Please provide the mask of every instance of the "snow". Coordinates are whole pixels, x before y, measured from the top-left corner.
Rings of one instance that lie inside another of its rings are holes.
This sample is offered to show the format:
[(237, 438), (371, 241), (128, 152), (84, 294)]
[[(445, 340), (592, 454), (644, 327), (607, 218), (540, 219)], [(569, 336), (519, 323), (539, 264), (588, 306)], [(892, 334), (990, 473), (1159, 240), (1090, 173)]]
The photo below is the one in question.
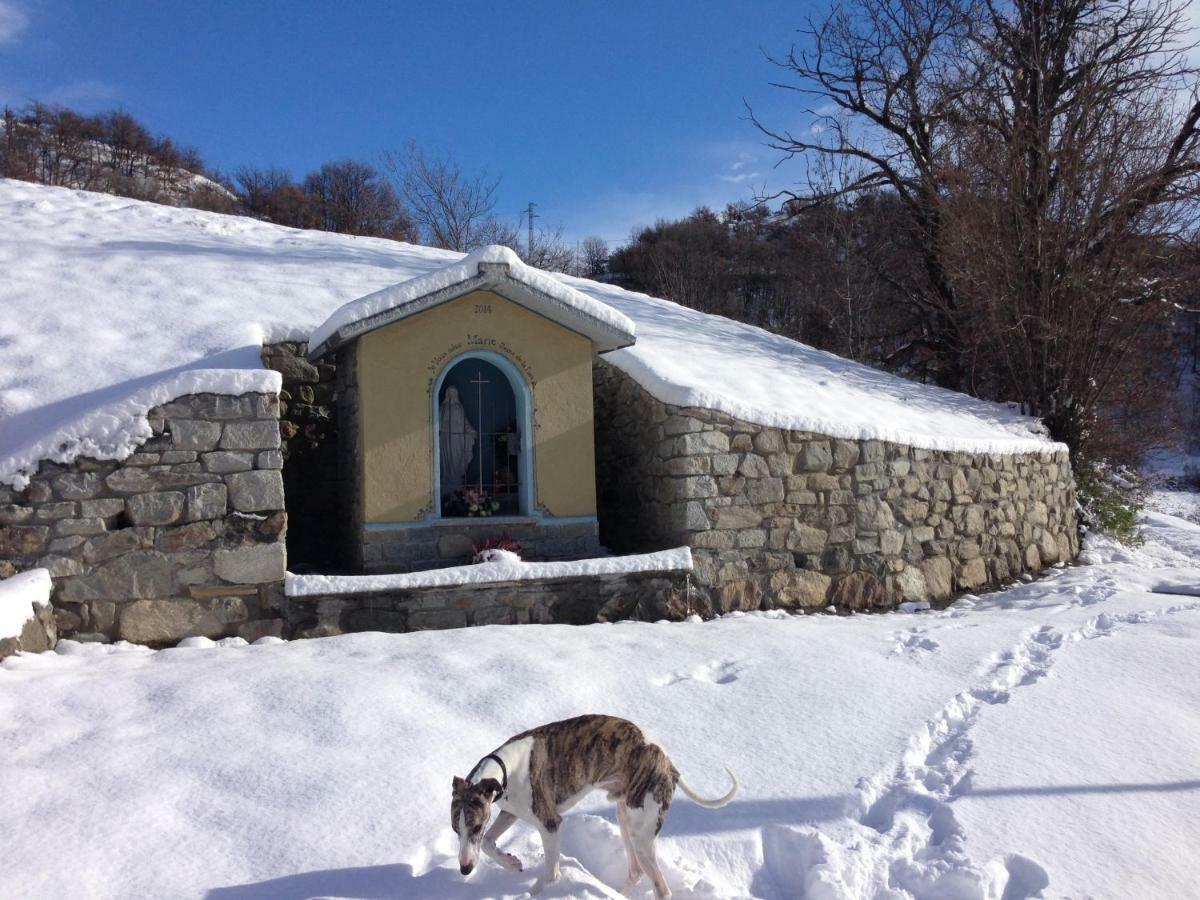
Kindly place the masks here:
[(602, 302), (587, 296), (550, 274), (526, 265), (515, 252), (507, 247), (492, 245), (470, 253), (457, 262), (350, 302), (337, 309), (329, 318), (315, 329), (310, 338), (310, 349), (319, 347), (336, 334), (340, 329), (414, 302), (444, 289), (476, 277), (480, 263), (501, 263), (507, 265), (509, 277), (551, 297), (558, 302), (606, 325), (611, 329), (626, 334), (631, 342), (636, 328), (630, 318)]
[[(1052, 569), (1036, 581), (935, 611), (839, 617), (738, 614), (707, 622), (574, 626), (501, 626), (399, 635), (365, 634), (287, 643), (163, 650), (62, 642), (56, 653), (20, 655), (0, 664), (0, 793), (6, 801), (5, 865), (0, 868), (0, 896), (275, 898), (311, 897), (514, 898), (527, 896), (542, 857), (538, 837), (519, 824), (500, 843), (527, 866), (514, 875), (485, 860), (468, 880), (460, 877), (448, 816), (451, 782), (509, 736), (536, 724), (586, 712), (608, 712), (635, 720), (660, 741), (690, 784), (709, 796), (724, 791), (728, 764), (743, 787), (728, 807), (708, 811), (677, 795), (658, 843), (659, 857), (676, 898), (905, 898), (1182, 897), (1195, 894), (1200, 703), (1194, 663), (1200, 644), (1200, 526), (1150, 513), (1143, 547), (1131, 549), (1089, 536), (1083, 565)], [(625, 869), (612, 805), (596, 792), (563, 819), (563, 878), (545, 897), (615, 897)], [(69, 864), (47, 865), (47, 847), (70, 847)]]
[[(278, 376), (262, 369), (258, 350), (263, 342), (306, 339), (343, 305), (421, 276), (444, 278), (448, 266), (463, 265), (463, 255), (384, 240), (291, 229), (244, 218), (170, 207), (112, 196), (0, 179), (0, 309), (0, 483), (24, 486), (40, 459), (123, 458), (149, 435), (144, 412), (164, 399), (195, 391), (233, 392), (278, 390)], [(523, 277), (601, 313), (633, 321), (638, 343), (606, 356), (663, 402), (707, 406), (755, 423), (825, 433), (836, 437), (888, 439), (926, 448), (1001, 453), (1059, 449), (1039, 432), (1039, 424), (1007, 408), (900, 379), (745, 325), (600, 283), (522, 268)]]
[(20, 636), (25, 624), (35, 615), (34, 605), (49, 605), (52, 582), (48, 570), (37, 568), (23, 572), (0, 581), (0, 638), (16, 638)]
[(285, 582), (285, 594), (292, 597), (359, 593), (476, 584), (489, 584), (531, 580), (564, 579), (606, 575), (687, 571), (693, 569), (690, 547), (679, 548), (651, 553), (557, 562), (528, 562), (505, 559), (411, 573), (376, 575), (299, 575), (288, 573)]

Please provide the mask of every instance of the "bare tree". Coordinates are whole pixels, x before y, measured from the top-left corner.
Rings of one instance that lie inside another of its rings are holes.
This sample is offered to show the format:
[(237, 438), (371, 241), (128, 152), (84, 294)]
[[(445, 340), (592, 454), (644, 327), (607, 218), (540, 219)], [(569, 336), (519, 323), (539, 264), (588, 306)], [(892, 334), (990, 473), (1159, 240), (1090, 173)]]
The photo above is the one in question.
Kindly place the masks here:
[(610, 252), (607, 243), (603, 238), (596, 236), (589, 236), (582, 241), (579, 251), (579, 258), (577, 262), (579, 274), (585, 277), (594, 279), (603, 276), (607, 271)]
[(309, 203), (309, 211), (315, 227), (329, 231), (404, 239), (412, 235), (412, 224), (389, 184), (383, 181), (374, 167), (352, 160), (324, 164), (305, 178), (303, 189)]
[(486, 172), (467, 175), (458, 164), (447, 156), (432, 157), (427, 155), (412, 141), (401, 151), (389, 151), (384, 154), (384, 169), (419, 231), (420, 241), (431, 246), (465, 252), (491, 242), (486, 235), (495, 228), (493, 215), (500, 178), (491, 178)]
[(805, 159), (823, 155), (858, 161), (860, 173), (831, 187), (809, 185), (789, 194), (795, 209), (882, 188), (894, 193), (906, 211), (907, 231), (923, 262), (924, 282), (911, 295), (943, 384), (1021, 403), (1046, 421), (1054, 435), (1079, 449), (1094, 430), (1095, 412), (1106, 391), (1130, 369), (1139, 337), (1171, 297), (1170, 244), (1191, 232), (1200, 165), (1196, 73), (1186, 61), (1184, 5), (1173, 0), (850, 0), (807, 30), (807, 46), (778, 61), (797, 79), (786, 87), (814, 100), (808, 131), (763, 130), (783, 153)]

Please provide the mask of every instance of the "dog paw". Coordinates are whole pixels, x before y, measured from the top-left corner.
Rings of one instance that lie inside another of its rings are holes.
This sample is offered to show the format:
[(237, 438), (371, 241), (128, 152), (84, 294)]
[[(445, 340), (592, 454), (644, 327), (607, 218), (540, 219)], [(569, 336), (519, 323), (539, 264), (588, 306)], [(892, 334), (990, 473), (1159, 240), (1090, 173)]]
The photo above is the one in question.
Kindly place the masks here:
[(511, 854), (505, 853), (501, 855), (501, 863), (505, 869), (514, 872), (520, 872), (524, 869), (521, 862), (518, 858)]
[(536, 880), (531, 890), (531, 894), (535, 895), (542, 891), (545, 887), (558, 881), (562, 875), (560, 871), (557, 867), (554, 872), (540, 877)]

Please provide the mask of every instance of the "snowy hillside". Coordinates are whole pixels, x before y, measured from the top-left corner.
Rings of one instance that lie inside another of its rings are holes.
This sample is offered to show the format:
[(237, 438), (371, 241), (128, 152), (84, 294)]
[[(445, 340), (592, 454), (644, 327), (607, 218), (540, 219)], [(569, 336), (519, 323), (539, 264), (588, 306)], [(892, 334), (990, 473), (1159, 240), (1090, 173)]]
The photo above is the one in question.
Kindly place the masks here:
[[(1084, 555), (1093, 565), (1055, 570), (1045, 579), (980, 598), (967, 596), (943, 612), (857, 616), (735, 615), (704, 623), (492, 627), (400, 635), (362, 634), (284, 644), (216, 647), (201, 638), (167, 651), (63, 642), (56, 653), (13, 657), (0, 664), (0, 790), (7, 820), (0, 897), (188, 897), (231, 900), (325, 896), (429, 900), (526, 897), (542, 852), (536, 835), (518, 825), (500, 844), (525, 862), (526, 872), (514, 875), (485, 860), (468, 881), (457, 873), (456, 840), (448, 825), (450, 782), (512, 734), (533, 725), (587, 711), (631, 717), (658, 738), (692, 786), (710, 795), (725, 789), (724, 763), (734, 770), (743, 788), (730, 806), (710, 812), (677, 795), (659, 842), (659, 856), (677, 898), (1016, 900), (1029, 897), (1180, 898), (1195, 895), (1200, 684), (1194, 673), (1200, 638), (1200, 526), (1151, 515), (1146, 546), (1134, 552), (1094, 539)], [(615, 897), (625, 866), (612, 806), (597, 793), (563, 821), (563, 880), (542, 897)], [(51, 858), (53, 848), (70, 848), (69, 864)]]
[[(243, 218), (164, 206), (108, 196), (0, 179), (0, 397), (0, 483), (21, 483), (40, 458), (65, 460), (81, 454), (120, 459), (149, 434), (143, 415), (152, 405), (190, 391), (277, 390), (278, 376), (262, 369), (257, 350), (264, 341), (303, 340), (342, 303), (453, 263), (461, 255), (384, 240), (289, 229)], [(628, 316), (636, 324), (638, 344), (607, 356), (662, 400), (683, 405), (704, 405), (762, 424), (818, 431), (835, 436), (887, 439), (929, 448), (1005, 452), (1050, 448), (1035, 423), (1006, 408), (889, 376), (757, 329), (609, 286), (563, 276), (572, 287)]]

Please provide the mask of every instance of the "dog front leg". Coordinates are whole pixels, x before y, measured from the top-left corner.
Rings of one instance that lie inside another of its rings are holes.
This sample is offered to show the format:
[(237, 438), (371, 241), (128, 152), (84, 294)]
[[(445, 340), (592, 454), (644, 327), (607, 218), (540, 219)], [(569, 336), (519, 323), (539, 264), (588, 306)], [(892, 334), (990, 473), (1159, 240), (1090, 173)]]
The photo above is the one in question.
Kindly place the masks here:
[(560, 835), (557, 829), (551, 831), (543, 826), (539, 828), (543, 844), (545, 864), (543, 875), (537, 879), (532, 889), (532, 893), (536, 894), (546, 886), (557, 882), (561, 876), (559, 863), (560, 847)]
[(518, 858), (511, 854), (500, 851), (496, 844), (497, 839), (510, 828), (517, 819), (511, 812), (501, 811), (496, 820), (485, 834), (482, 843), (482, 849), (484, 853), (508, 871), (518, 872), (522, 871), (522, 864)]

